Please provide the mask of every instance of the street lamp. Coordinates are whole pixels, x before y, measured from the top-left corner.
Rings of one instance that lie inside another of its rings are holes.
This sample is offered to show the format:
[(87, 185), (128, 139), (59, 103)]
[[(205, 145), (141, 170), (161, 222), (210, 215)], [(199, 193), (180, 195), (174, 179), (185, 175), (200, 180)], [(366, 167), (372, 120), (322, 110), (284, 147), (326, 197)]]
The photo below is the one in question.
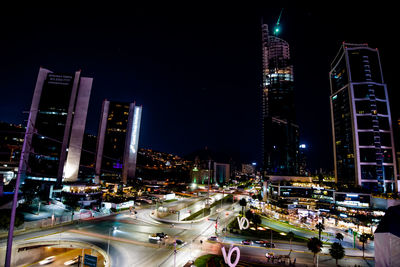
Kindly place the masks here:
[(118, 229), (116, 228), (118, 227), (114, 226), (110, 228), (109, 229), (108, 238), (107, 253), (108, 257), (109, 255), (109, 250), (110, 240), (111, 230), (113, 230), (113, 232)]
[(174, 267), (176, 267), (176, 253), (177, 255), (176, 246), (176, 240), (175, 238), (174, 245)]

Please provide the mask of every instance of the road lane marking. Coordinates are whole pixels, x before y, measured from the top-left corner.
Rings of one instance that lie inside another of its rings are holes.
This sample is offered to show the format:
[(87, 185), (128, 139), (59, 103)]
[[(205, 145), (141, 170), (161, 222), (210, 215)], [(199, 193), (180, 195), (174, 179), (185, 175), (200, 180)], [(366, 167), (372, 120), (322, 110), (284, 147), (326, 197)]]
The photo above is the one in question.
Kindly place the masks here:
[(52, 233), (39, 236), (22, 239), (25, 240), (30, 240), (34, 239), (48, 236), (62, 233), (63, 232), (65, 231), (60, 231)]
[(159, 248), (159, 245), (140, 241), (132, 240), (124, 238), (117, 237), (100, 234), (78, 230), (70, 230), (69, 232), (75, 233), (88, 236), (97, 237), (99, 238), (108, 240), (108, 239), (119, 242), (123, 242), (141, 246), (143, 246), (155, 248)]

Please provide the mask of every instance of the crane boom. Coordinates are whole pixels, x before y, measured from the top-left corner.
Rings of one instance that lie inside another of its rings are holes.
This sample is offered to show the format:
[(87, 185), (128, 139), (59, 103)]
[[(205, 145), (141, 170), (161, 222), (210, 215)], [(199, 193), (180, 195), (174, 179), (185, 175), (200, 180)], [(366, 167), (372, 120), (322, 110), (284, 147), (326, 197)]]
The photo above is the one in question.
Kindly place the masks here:
[(274, 34), (277, 35), (278, 35), (278, 34), (280, 30), (279, 26), (281, 17), (283, 11), (283, 7), (280, 12), (280, 14), (277, 21), (274, 31)]

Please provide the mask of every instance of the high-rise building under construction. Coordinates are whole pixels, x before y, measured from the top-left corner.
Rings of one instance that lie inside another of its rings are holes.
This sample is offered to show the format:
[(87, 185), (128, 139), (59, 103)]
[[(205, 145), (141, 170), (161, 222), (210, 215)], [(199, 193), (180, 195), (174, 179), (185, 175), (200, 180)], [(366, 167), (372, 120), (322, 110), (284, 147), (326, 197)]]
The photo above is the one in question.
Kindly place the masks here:
[(284, 40), (276, 36), (270, 35), (267, 23), (262, 25), (262, 48), (263, 70), (262, 92), (263, 104), (262, 116), (263, 128), (263, 166), (265, 175), (299, 175), (298, 166), (299, 128), (295, 121), (294, 90), (293, 68), (290, 58), (289, 44)]

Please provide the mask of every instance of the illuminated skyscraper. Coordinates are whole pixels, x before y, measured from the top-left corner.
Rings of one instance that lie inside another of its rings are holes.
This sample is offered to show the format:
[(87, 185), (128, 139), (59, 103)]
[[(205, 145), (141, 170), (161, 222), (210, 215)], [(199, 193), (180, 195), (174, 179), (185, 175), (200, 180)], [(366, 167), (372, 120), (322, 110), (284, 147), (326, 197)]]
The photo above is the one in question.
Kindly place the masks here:
[(396, 179), (397, 175), (392, 125), (387, 88), (383, 78), (378, 50), (371, 48), (366, 44), (355, 44), (343, 43), (336, 57), (331, 64), (330, 78), (331, 86), (331, 94), (330, 98), (332, 122), (336, 182), (341, 184), (356, 185), (361, 186), (373, 192), (393, 192), (396, 188)]
[(263, 118), (263, 163), (265, 175), (298, 175), (298, 159), (297, 159), (299, 143), (299, 128), (295, 121), (294, 93), (293, 74), (293, 67), (290, 60), (289, 44), (284, 40), (275, 36), (269, 35), (268, 24), (262, 24), (262, 44), (263, 66), (263, 85), (262, 83), (263, 108), (262, 112)]
[(25, 137), (25, 151), (22, 151), (21, 162), (21, 183), (26, 178), (35, 180), (50, 181), (56, 182), (59, 187), (63, 181), (76, 181), (78, 178), (78, 172), (80, 163), (81, 149), (86, 121), (88, 107), (93, 79), (91, 78), (81, 77), (81, 71), (78, 71), (73, 74), (64, 74), (54, 73), (44, 68), (40, 68), (32, 101)]
[(135, 177), (138, 146), (142, 107), (131, 103), (115, 102), (104, 100), (103, 103), (97, 143), (95, 171), (98, 179), (117, 182), (122, 181), (123, 184), (127, 184), (127, 182)]

